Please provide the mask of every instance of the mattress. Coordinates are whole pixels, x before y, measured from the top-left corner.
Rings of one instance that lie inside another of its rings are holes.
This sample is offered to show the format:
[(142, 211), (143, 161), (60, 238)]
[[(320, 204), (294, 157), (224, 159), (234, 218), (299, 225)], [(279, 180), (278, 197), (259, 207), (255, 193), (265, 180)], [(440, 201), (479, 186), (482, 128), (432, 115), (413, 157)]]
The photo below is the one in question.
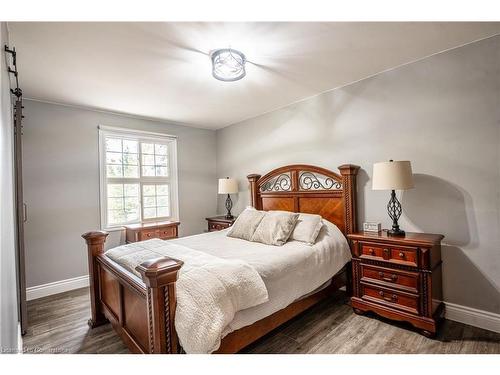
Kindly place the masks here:
[(212, 232), (171, 240), (172, 242), (225, 259), (240, 259), (254, 267), (262, 278), (268, 291), (269, 300), (263, 304), (247, 309), (239, 311), (224, 331), (223, 337), (233, 331), (254, 323), (286, 307), (293, 302), (323, 286), (352, 259), (346, 238), (336, 226), (324, 220), (324, 225), (319, 234), (315, 245), (310, 246), (298, 241), (290, 241), (282, 246), (272, 246), (229, 237), (226, 236), (228, 229), (216, 232)]

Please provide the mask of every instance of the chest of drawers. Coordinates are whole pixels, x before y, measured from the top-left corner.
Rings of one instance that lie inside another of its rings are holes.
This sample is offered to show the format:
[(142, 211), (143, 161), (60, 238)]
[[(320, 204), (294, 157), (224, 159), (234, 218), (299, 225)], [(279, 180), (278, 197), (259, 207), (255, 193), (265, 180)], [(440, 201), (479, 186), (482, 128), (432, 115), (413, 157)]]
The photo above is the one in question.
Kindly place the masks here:
[(126, 232), (126, 242), (129, 243), (135, 242), (142, 241), (154, 238), (167, 239), (178, 238), (178, 227), (180, 224), (179, 222), (167, 221), (160, 221), (158, 222), (154, 222), (138, 224), (134, 224), (125, 226)]
[(444, 236), (437, 234), (415, 233), (408, 233), (403, 237), (394, 237), (388, 236), (386, 230), (379, 233), (369, 233), (361, 232), (347, 235), (351, 243), (353, 275), (353, 295), (351, 299), (353, 309), (358, 314), (367, 311), (371, 311), (390, 319), (405, 321), (420, 329), (424, 335), (430, 337), (436, 334), (437, 324), (444, 312), (444, 306), (442, 302), (442, 280), (441, 241)]

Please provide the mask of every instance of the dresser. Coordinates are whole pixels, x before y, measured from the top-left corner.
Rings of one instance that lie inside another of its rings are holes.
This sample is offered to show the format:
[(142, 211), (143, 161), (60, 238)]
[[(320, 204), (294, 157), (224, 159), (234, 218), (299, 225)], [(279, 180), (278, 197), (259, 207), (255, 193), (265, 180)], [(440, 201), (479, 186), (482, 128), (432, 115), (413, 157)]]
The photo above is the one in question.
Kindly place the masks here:
[(158, 222), (153, 222), (125, 225), (126, 235), (126, 242), (129, 243), (135, 242), (142, 241), (154, 238), (167, 239), (178, 238), (178, 227), (180, 224), (179, 222), (167, 221), (156, 221)]
[(387, 318), (410, 323), (428, 337), (433, 337), (436, 333), (438, 323), (444, 313), (444, 305), (442, 301), (442, 274), (441, 241), (445, 236), (438, 234), (416, 233), (408, 233), (403, 237), (393, 237), (388, 235), (386, 230), (378, 233), (359, 232), (347, 235), (351, 243), (353, 275), (353, 294), (351, 301), (354, 311), (358, 314), (370, 311)]
[(208, 223), (208, 230), (209, 232), (218, 231), (224, 229), (225, 229), (231, 226), (237, 218), (236, 216), (231, 219), (228, 219), (224, 216), (214, 216), (216, 217), (212, 217), (206, 218), (206, 219)]

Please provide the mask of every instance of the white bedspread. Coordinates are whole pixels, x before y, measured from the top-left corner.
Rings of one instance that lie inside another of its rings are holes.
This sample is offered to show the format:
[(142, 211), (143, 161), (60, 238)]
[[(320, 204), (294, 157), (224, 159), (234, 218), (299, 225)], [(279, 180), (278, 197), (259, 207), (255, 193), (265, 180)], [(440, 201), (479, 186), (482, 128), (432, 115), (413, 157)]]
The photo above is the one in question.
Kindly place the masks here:
[(336, 226), (323, 219), (324, 225), (314, 246), (310, 246), (298, 241), (291, 241), (282, 246), (273, 246), (227, 237), (226, 230), (181, 238), (169, 241), (225, 259), (238, 259), (247, 263), (257, 270), (266, 285), (269, 297), (269, 301), (254, 307), (237, 312), (234, 318), (227, 326), (224, 331), (223, 336), (235, 330), (251, 324), (272, 314), (286, 307), (296, 300), (319, 288), (333, 277), (351, 258), (349, 246), (345, 237)]
[(114, 248), (106, 252), (107, 256), (136, 274), (135, 267), (146, 260), (162, 256), (166, 256), (183, 261), (185, 265), (181, 267), (176, 285), (177, 295), (177, 304), (175, 322), (175, 326), (181, 345), (187, 353), (210, 353), (218, 348), (225, 329), (233, 319), (237, 312), (263, 303), (269, 299), (264, 282), (256, 270), (244, 261), (237, 259), (224, 259), (174, 243), (157, 239), (147, 240)]

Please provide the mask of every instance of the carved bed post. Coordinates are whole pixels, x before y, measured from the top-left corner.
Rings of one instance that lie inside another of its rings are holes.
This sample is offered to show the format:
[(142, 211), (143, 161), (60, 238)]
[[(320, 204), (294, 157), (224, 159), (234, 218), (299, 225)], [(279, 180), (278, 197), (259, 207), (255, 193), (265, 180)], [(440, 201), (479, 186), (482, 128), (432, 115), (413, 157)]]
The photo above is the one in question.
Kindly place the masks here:
[(95, 231), (91, 232), (88, 232), (82, 235), (86, 242), (88, 249), (89, 282), (90, 284), (91, 318), (88, 323), (91, 328), (94, 328), (107, 322), (100, 305), (100, 286), (98, 269), (96, 257), (104, 253), (104, 244), (109, 233), (102, 231)]
[(135, 268), (141, 275), (147, 289), (148, 322), (149, 334), (149, 346), (150, 353), (170, 353), (175, 354), (179, 352), (178, 340), (174, 324), (176, 304), (176, 300), (175, 283), (178, 277), (178, 272), (184, 262), (165, 257), (148, 260)]
[(258, 206), (258, 191), (257, 182), (258, 180), (261, 176), (257, 174), (251, 174), (247, 176), (247, 178), (250, 184), (251, 196), (251, 206), (257, 209), (261, 208), (256, 206)]
[(359, 166), (349, 164), (345, 164), (338, 167), (342, 176), (342, 184), (344, 192), (343, 196), (344, 200), (344, 210), (345, 226), (346, 234), (351, 234), (357, 230), (356, 203), (356, 176), (359, 170)]
[[(342, 180), (344, 204), (344, 213), (346, 234), (354, 233), (357, 229), (356, 204), (357, 193), (356, 184), (356, 176), (359, 170), (359, 166), (349, 164), (345, 164), (338, 167), (342, 176)], [(351, 265), (346, 267), (346, 289), (347, 295), (352, 296), (353, 291), (352, 288), (352, 279), (353, 269), (356, 265), (351, 261)]]

